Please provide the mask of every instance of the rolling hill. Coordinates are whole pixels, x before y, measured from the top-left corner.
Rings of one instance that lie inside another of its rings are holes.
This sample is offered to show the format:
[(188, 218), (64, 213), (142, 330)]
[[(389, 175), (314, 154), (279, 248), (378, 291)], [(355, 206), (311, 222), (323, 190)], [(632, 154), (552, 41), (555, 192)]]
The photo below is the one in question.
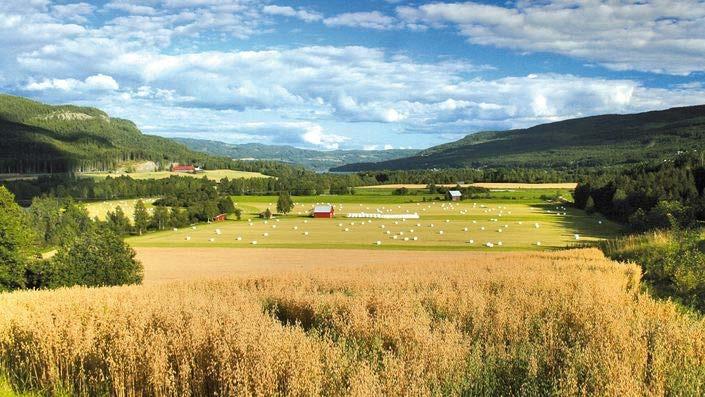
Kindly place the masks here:
[(175, 138), (176, 141), (185, 145), (191, 149), (218, 156), (224, 156), (235, 159), (275, 160), (304, 166), (317, 171), (326, 171), (333, 167), (338, 167), (346, 164), (364, 162), (376, 162), (396, 159), (417, 154), (419, 150), (402, 149), (380, 150), (343, 150), (323, 151), (303, 149), (285, 145), (267, 145), (254, 143), (240, 144), (230, 144), (217, 141), (187, 138)]
[(705, 105), (700, 105), (634, 114), (593, 116), (539, 125), (529, 128), (504, 131), (489, 131), (472, 134), (454, 142), (433, 147), (412, 156), (393, 160), (352, 164), (335, 168), (331, 171), (346, 172), (379, 170), (484, 167), (515, 167), (567, 169), (616, 166), (651, 160), (672, 159), (678, 152), (705, 149)]
[(124, 119), (112, 118), (99, 109), (69, 105), (52, 106), (16, 96), (0, 95), (0, 173), (53, 173), (83, 171), (110, 171), (125, 163), (144, 161), (153, 161), (162, 169), (172, 162), (197, 163), (215, 168), (233, 168), (231, 159), (214, 157), (194, 151), (170, 139), (142, 134), (133, 122)]

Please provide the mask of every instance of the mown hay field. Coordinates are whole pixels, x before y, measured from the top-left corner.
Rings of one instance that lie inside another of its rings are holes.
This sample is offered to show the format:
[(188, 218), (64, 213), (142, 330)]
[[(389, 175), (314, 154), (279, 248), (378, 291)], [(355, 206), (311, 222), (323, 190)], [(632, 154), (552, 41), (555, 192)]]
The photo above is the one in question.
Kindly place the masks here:
[(218, 181), (223, 178), (235, 179), (240, 178), (269, 178), (269, 176), (256, 172), (252, 172), (232, 170), (207, 170), (197, 173), (176, 172), (164, 171), (143, 172), (123, 173), (82, 173), (81, 176), (95, 178), (105, 178), (109, 176), (114, 178), (121, 176), (128, 176), (133, 179), (160, 179), (167, 178), (171, 176), (186, 176), (200, 178), (206, 177), (209, 179)]
[[(443, 202), (373, 202), (373, 197), (359, 196), (357, 202), (334, 202), (341, 197), (349, 201), (347, 196), (312, 197), (307, 200), (333, 201), (336, 213), (336, 219), (311, 219), (308, 215), (316, 203), (296, 197), (297, 204), (291, 214), (267, 221), (257, 218), (255, 214), (268, 208), (276, 209), (276, 197), (235, 197), (236, 204), (246, 212), (242, 221), (229, 221), (148, 234), (126, 239), (134, 247), (200, 247), (259, 248), (263, 247), (286, 248), (339, 248), (413, 250), (535, 250), (554, 249), (611, 237), (616, 234), (618, 226), (596, 214), (592, 215), (561, 204), (550, 204), (538, 201), (487, 200), (467, 200), (459, 203)], [(420, 218), (407, 220), (347, 218), (346, 214), (359, 212), (393, 214), (419, 214)], [(379, 196), (390, 201), (393, 196)]]
[(260, 395), (330, 396), (531, 395), (702, 395), (705, 391), (705, 322), (679, 312), (674, 304), (656, 301), (640, 292), (638, 266), (607, 261), (597, 249), (544, 253), (469, 254), (466, 259), (378, 265), (318, 265), (314, 263), (292, 267), (252, 267), (231, 278), (94, 289), (80, 288), (0, 294), (0, 371), (15, 389), (51, 394), (59, 392), (74, 395)]

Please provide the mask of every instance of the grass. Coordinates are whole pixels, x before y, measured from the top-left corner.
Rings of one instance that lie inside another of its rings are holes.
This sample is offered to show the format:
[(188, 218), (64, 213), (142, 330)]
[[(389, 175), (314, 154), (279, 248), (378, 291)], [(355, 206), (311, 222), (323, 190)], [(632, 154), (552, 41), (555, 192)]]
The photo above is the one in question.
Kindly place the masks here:
[[(141, 199), (127, 199), (123, 200), (112, 200), (108, 201), (92, 202), (85, 205), (91, 218), (96, 218), (96, 217), (102, 221), (106, 220), (108, 212), (114, 212), (117, 206), (120, 206), (127, 217), (132, 221), (134, 214), (134, 210), (135, 204)], [(146, 199), (142, 199), (149, 213), (153, 213), (154, 208), (152, 204), (156, 199), (144, 198)]]
[[(386, 195), (293, 197), (297, 204), (292, 213), (266, 222), (255, 217), (257, 213), (276, 206), (276, 196), (233, 196), (236, 205), (245, 211), (242, 221), (229, 221), (164, 232), (153, 233), (126, 239), (133, 247), (234, 247), (305, 248), (362, 248), (416, 250), (490, 250), (485, 244), (489, 242), (495, 245), (491, 250), (540, 250), (562, 248), (576, 243), (575, 234), (580, 236), (580, 243), (612, 237), (617, 233), (617, 226), (597, 215), (593, 215), (561, 205), (542, 202), (528, 192), (510, 199), (498, 198), (479, 200), (469, 200), (458, 203), (408, 201), (421, 199), (415, 196), (405, 197)], [(378, 210), (387, 213), (420, 213), (421, 220), (373, 220), (344, 218), (347, 212), (374, 212)], [(311, 219), (307, 215), (316, 202), (330, 202), (335, 204), (337, 217), (333, 219)]]
[(124, 175), (132, 178), (133, 179), (160, 179), (167, 178), (171, 176), (189, 176), (199, 178), (206, 177), (209, 179), (218, 181), (226, 177), (230, 179), (245, 178), (269, 178), (269, 176), (255, 172), (251, 172), (231, 170), (207, 170), (200, 173), (189, 173), (162, 171), (148, 172), (124, 173), (85, 173), (79, 174), (85, 177), (98, 178), (102, 179), (108, 177), (106, 176), (116, 177)]
[(658, 302), (639, 292), (639, 268), (607, 261), (597, 249), (547, 253), (500, 253), (453, 261), (439, 260), (416, 264), (358, 265), (323, 265), (312, 263), (294, 267), (251, 267), (229, 279), (108, 288), (71, 288), (52, 291), (28, 291), (0, 294), (0, 371), (7, 373), (17, 389), (51, 395), (59, 388), (72, 395), (291, 395), (295, 396), (508, 395), (702, 395), (705, 390), (705, 321), (680, 313), (672, 303)]

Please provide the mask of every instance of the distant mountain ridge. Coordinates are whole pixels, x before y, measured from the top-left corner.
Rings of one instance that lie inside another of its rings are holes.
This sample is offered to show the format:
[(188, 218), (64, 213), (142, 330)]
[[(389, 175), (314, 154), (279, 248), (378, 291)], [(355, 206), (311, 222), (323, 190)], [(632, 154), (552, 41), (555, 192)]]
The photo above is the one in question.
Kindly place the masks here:
[(218, 141), (187, 138), (174, 138), (174, 140), (185, 145), (191, 149), (213, 155), (224, 156), (235, 159), (250, 159), (279, 161), (301, 165), (319, 171), (326, 171), (330, 168), (352, 163), (385, 161), (415, 155), (420, 150), (412, 149), (365, 150), (341, 150), (323, 151), (307, 149), (302, 149), (286, 145), (268, 145), (255, 143), (237, 144), (230, 144)]
[(616, 115), (601, 115), (567, 120), (534, 126), (529, 128), (504, 131), (488, 131), (471, 134), (457, 141), (429, 148), (413, 156), (386, 161), (351, 164), (331, 169), (339, 172), (449, 168), (513, 167), (559, 169), (570, 169), (590, 167), (609, 167), (646, 161), (671, 159), (679, 152), (696, 150), (702, 152), (705, 148), (705, 104), (632, 114)]

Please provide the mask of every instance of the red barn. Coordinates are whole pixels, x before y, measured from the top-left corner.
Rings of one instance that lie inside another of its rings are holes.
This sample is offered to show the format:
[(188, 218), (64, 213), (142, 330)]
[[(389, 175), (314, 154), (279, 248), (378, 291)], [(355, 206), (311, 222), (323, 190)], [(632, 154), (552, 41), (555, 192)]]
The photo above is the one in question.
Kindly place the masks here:
[(217, 214), (213, 219), (214, 223), (215, 222), (225, 221), (226, 219), (226, 214)]
[(314, 218), (333, 218), (334, 216), (334, 209), (332, 205), (316, 205), (314, 208), (313, 214)]
[(171, 171), (174, 172), (195, 172), (196, 168), (192, 165), (185, 165), (173, 164), (171, 167)]

